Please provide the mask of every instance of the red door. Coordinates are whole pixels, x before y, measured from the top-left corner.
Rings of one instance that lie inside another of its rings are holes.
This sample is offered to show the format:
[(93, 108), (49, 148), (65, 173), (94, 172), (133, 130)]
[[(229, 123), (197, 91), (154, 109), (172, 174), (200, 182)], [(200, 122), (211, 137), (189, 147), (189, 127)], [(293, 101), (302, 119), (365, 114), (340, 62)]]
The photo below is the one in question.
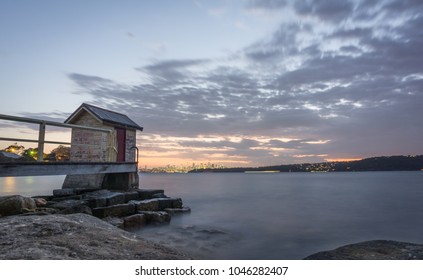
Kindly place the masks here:
[(125, 160), (126, 142), (126, 130), (121, 128), (116, 128), (117, 136), (117, 161), (120, 162), (124, 162)]

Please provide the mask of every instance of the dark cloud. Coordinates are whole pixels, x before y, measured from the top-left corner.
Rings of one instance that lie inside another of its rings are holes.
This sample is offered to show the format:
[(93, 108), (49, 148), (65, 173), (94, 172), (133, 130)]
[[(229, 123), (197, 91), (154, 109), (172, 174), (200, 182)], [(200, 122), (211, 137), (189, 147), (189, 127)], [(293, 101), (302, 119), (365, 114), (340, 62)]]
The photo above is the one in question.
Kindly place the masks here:
[(174, 82), (185, 79), (187, 75), (188, 68), (192, 66), (197, 66), (203, 64), (207, 62), (207, 60), (194, 60), (189, 59), (185, 60), (171, 60), (161, 61), (145, 66), (146, 67), (137, 68), (138, 71), (145, 71), (150, 74), (153, 78), (158, 80), (162, 82)]
[(356, 28), (346, 29), (338, 29), (329, 36), (330, 38), (349, 39), (359, 39), (372, 37), (373, 33), (371, 28), (354, 27)]
[(300, 24), (295, 23), (291, 24), (282, 24), (278, 30), (274, 33), (268, 41), (260, 41), (248, 47), (244, 51), (245, 55), (256, 62), (271, 64), (276, 62), (278, 62), (274, 60), (279, 60), (284, 57), (288, 57), (299, 53), (299, 41), (298, 37), (303, 33), (311, 32), (311, 27), (307, 24)]
[[(143, 125), (147, 134), (185, 139), (173, 140), (181, 157), (193, 159), (200, 154), (214, 159), (222, 157), (220, 153), (234, 158), (245, 159), (260, 165), (315, 160), (322, 160), (324, 155), (331, 157), (358, 157), (395, 154), (421, 153), (419, 141), (422, 137), (423, 103), (423, 28), (422, 5), (417, 1), (407, 1), (407, 5), (394, 1), (314, 1), (292, 2), (250, 1), (249, 7), (270, 8), (272, 4), (285, 8), (292, 6), (296, 13), (305, 16), (312, 16), (310, 22), (304, 17), (303, 22), (283, 23), (272, 35), (244, 48), (238, 60), (215, 61), (207, 59), (168, 60), (155, 62), (136, 69), (149, 78), (147, 82), (130, 86), (99, 77), (73, 73), (68, 76), (84, 91), (93, 97), (97, 105), (124, 112)], [(149, 150), (158, 152), (169, 151), (162, 142), (150, 139), (143, 143)], [(201, 140), (201, 135), (214, 135), (215, 140)], [(244, 140), (232, 139), (228, 136), (240, 137)], [(325, 28), (320, 27), (317, 22), (323, 22)], [(348, 24), (339, 24), (348, 20)]]
[(111, 84), (113, 84), (113, 81), (103, 78), (97, 76), (83, 75), (85, 74), (75, 73), (71, 73), (67, 75), (71, 80), (75, 82), (82, 87), (86, 88), (90, 88), (98, 86), (103, 86)]
[(295, 11), (300, 15), (312, 15), (317, 17), (323, 21), (338, 22), (343, 21), (349, 18), (352, 14), (354, 6), (352, 2), (346, 0), (342, 1), (334, 0), (305, 0), (303, 1), (295, 1), (294, 4)]
[(414, 13), (419, 11), (417, 10), (423, 8), (423, 2), (418, 0), (395, 0), (393, 1), (388, 1), (386, 5), (387, 6), (382, 7), (388, 12), (395, 13), (397, 14), (403, 12), (410, 12)]

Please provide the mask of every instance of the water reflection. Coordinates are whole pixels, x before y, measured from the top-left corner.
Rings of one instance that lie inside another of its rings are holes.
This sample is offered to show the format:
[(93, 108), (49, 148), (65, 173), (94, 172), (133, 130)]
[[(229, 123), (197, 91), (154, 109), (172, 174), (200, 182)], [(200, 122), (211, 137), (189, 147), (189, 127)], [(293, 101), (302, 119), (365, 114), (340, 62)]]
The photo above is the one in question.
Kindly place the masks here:
[(26, 196), (45, 195), (51, 195), (53, 189), (60, 189), (64, 180), (65, 176), (61, 175), (59, 176), (34, 176), (12, 177), (0, 177), (0, 195), (22, 195)]
[(4, 192), (7, 193), (11, 193), (15, 192), (16, 188), (16, 178), (14, 177), (5, 177), (4, 180)]
[(26, 176), (25, 178), (24, 176), (25, 183), (29, 185), (33, 184), (34, 182), (34, 177), (32, 176)]

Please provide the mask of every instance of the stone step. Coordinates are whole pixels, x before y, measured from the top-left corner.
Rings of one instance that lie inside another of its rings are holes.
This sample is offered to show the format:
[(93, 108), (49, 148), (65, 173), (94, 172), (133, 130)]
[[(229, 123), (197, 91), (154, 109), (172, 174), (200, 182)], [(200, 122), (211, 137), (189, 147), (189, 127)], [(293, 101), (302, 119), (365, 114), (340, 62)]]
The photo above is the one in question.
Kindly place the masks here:
[(139, 195), (139, 199), (143, 200), (147, 199), (151, 199), (154, 198), (154, 195), (161, 194), (165, 195), (164, 194), (164, 190), (154, 189), (139, 189), (135, 191), (137, 191)]
[(123, 204), (126, 202), (125, 199), (125, 193), (116, 192), (112, 192), (107, 190), (102, 190), (93, 192), (84, 195), (83, 199), (87, 201), (89, 206), (92, 208), (111, 206), (119, 204)]
[[(137, 213), (142, 213), (146, 212), (151, 216), (152, 215), (150, 212), (164, 212), (168, 214), (164, 209), (174, 209), (168, 212), (187, 212), (189, 208), (182, 208), (182, 198), (153, 198), (155, 199), (141, 200), (132, 200), (127, 203), (124, 203), (99, 207), (94, 207), (92, 210), (93, 215), (99, 218), (112, 217), (123, 217), (130, 216)], [(163, 216), (163, 213), (158, 216), (160, 217)], [(165, 218), (156, 218), (160, 220)], [(180, 208), (180, 211), (176, 210)], [(155, 223), (159, 223), (156, 220)]]
[(180, 198), (155, 198), (151, 199), (137, 201), (135, 200), (128, 202), (136, 205), (137, 211), (161, 211), (167, 208), (182, 208), (182, 199)]
[(126, 228), (130, 228), (139, 227), (143, 226), (147, 224), (147, 216), (144, 214), (140, 214), (139, 213), (129, 216), (123, 218), (123, 227)]
[(188, 207), (184, 206), (181, 208), (167, 208), (162, 211), (164, 211), (170, 214), (171, 216), (176, 214), (187, 213), (191, 212), (191, 209)]
[(97, 189), (91, 188), (66, 188), (64, 189), (57, 189), (53, 190), (53, 196), (60, 197), (58, 196), (63, 196), (80, 195), (86, 193), (93, 192), (101, 190), (102, 189), (95, 188)]
[(163, 211), (141, 211), (137, 213), (140, 214), (145, 215), (145, 217), (148, 225), (149, 224), (156, 224), (154, 225), (165, 224), (170, 223), (171, 217), (167, 212)]
[(134, 201), (150, 199), (157, 195), (164, 196), (164, 190), (139, 190), (127, 192), (115, 192), (107, 190), (101, 190), (85, 194), (83, 197), (83, 199), (88, 201), (90, 207), (94, 208), (101, 207), (111, 206), (119, 204), (127, 203), (131, 201)]
[(130, 203), (125, 203), (127, 204), (119, 204), (111, 206), (93, 208), (92, 211), (93, 215), (101, 219), (107, 217), (123, 217), (132, 215), (136, 213), (136, 208), (134, 204)]
[[(172, 214), (190, 212), (189, 208), (183, 206), (182, 198), (172, 198), (168, 197), (164, 194), (164, 190), (156, 189), (139, 189), (125, 192), (100, 189), (72, 188), (74, 189), (59, 189), (53, 191), (53, 196), (40, 196), (30, 201), (37, 201), (35, 209), (24, 209), (27, 215), (38, 215), (56, 213), (61, 214), (84, 213), (90, 214), (98, 218), (109, 221), (117, 226), (124, 228), (138, 227), (148, 224), (158, 224), (169, 223)], [(19, 210), (16, 214), (23, 213), (23, 210)], [(4, 201), (7, 197), (1, 197)], [(0, 213), (5, 215), (8, 213)]]

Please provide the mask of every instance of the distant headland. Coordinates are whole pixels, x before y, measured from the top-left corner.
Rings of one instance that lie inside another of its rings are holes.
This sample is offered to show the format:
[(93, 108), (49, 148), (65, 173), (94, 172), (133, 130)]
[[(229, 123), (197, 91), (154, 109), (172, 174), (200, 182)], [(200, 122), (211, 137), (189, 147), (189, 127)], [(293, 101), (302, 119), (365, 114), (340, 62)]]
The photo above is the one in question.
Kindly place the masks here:
[(367, 158), (355, 161), (335, 162), (307, 163), (270, 166), (256, 167), (240, 167), (230, 168), (208, 169), (194, 169), (188, 172), (192, 173), (215, 172), (233, 172), (256, 173), (292, 172), (342, 172), (365, 171), (414, 171), (423, 170), (423, 155), (416, 155), (414, 156), (384, 156)]

